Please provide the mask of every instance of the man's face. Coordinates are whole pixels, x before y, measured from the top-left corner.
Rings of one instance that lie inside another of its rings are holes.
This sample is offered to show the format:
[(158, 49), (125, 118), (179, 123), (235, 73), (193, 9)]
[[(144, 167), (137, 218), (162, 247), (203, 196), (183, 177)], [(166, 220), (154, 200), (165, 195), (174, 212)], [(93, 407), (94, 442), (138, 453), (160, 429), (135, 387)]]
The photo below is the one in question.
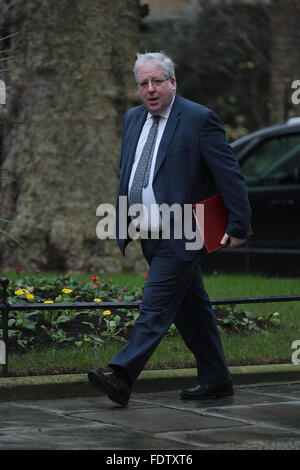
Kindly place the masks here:
[[(166, 109), (171, 103), (176, 90), (176, 81), (174, 77), (167, 80), (165, 80), (165, 74), (161, 67), (149, 61), (149, 62), (140, 67), (138, 71), (139, 95), (142, 102), (149, 112), (154, 115), (158, 114)], [(151, 81), (155, 80), (164, 80), (159, 86), (155, 86)], [(144, 83), (148, 84), (144, 88), (140, 85)]]

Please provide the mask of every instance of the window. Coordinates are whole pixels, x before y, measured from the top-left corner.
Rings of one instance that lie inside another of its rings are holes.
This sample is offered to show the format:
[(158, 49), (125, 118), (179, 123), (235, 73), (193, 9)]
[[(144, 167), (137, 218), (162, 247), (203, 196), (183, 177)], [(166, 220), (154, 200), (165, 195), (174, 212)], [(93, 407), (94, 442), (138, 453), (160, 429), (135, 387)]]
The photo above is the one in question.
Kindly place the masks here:
[(300, 135), (286, 135), (271, 138), (265, 141), (255, 148), (251, 154), (244, 160), (240, 164), (242, 172), (248, 186), (284, 185), (289, 184), (300, 184)]

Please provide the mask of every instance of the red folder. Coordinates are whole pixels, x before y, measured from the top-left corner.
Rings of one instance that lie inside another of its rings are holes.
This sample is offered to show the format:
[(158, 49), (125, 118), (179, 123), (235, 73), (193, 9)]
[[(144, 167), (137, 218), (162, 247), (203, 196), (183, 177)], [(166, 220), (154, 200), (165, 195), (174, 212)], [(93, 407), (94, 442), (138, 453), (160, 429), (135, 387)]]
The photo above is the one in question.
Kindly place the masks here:
[[(193, 214), (198, 228), (204, 240), (204, 249), (206, 253), (212, 252), (222, 247), (220, 243), (225, 233), (228, 223), (228, 210), (226, 207), (220, 194), (217, 194), (197, 203), (193, 204)], [(202, 204), (204, 207), (204, 219), (202, 225), (196, 216), (196, 208), (198, 204)], [(250, 234), (252, 234), (252, 228), (250, 225)]]

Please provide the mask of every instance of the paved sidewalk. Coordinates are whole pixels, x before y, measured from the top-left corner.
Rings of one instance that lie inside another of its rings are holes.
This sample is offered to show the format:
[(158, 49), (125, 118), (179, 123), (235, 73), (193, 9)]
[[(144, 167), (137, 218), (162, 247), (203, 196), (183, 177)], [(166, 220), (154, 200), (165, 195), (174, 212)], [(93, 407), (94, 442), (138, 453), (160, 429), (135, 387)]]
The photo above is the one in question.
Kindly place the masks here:
[[(213, 449), (291, 450), (300, 449), (300, 384), (282, 384), (280, 385), (253, 387), (237, 387), (235, 397), (216, 400), (207, 400), (199, 402), (180, 400), (176, 391), (145, 394), (134, 394), (127, 408), (119, 407), (104, 397), (74, 398), (47, 400), (4, 402), (0, 403), (0, 449), (24, 449), (77, 450), (111, 450), (111, 457), (118, 456), (118, 450), (151, 450), (151, 454), (161, 454), (166, 450), (173, 455), (183, 454), (187, 456), (189, 451)], [(135, 452), (131, 455), (139, 455)]]
[[(155, 456), (159, 454), (182, 455), (181, 460), (194, 451), (227, 449), (232, 450), (246, 449), (257, 450), (289, 450), (300, 449), (300, 380), (299, 367), (295, 366), (290, 373), (290, 379), (284, 367), (279, 368), (287, 375), (282, 375), (280, 380), (279, 369), (273, 368), (277, 374), (262, 374), (262, 368), (237, 374), (237, 370), (232, 370), (235, 387), (235, 396), (228, 398), (215, 400), (191, 401), (181, 400), (179, 396), (181, 376), (185, 371), (180, 371), (171, 378), (171, 371), (161, 371), (161, 379), (145, 372), (137, 388), (134, 392), (127, 408), (116, 405), (103, 395), (97, 395), (81, 376), (82, 389), (77, 379), (69, 377), (68, 387), (51, 390), (49, 377), (47, 387), (39, 386), (44, 399), (38, 399), (38, 385), (23, 388), (14, 387), (25, 395), (17, 394), (5, 397), (5, 384), (13, 382), (17, 383), (19, 379), (0, 379), (0, 449), (97, 450), (106, 450), (106, 458), (118, 458), (122, 451), (136, 451), (131, 454), (138, 456), (138, 451), (149, 450)], [(190, 372), (183, 379), (187, 387), (188, 377), (195, 382), (195, 376)], [(278, 377), (276, 383), (266, 383), (266, 379)], [(258, 383), (258, 377), (265, 377), (265, 382)], [(33, 400), (27, 399), (31, 391)], [(13, 394), (13, 388), (10, 383), (9, 389)], [(296, 371), (297, 381), (293, 378)], [(35, 378), (36, 382), (42, 378)], [(144, 458), (144, 462), (151, 456)], [(47, 399), (46, 388), (49, 394)]]

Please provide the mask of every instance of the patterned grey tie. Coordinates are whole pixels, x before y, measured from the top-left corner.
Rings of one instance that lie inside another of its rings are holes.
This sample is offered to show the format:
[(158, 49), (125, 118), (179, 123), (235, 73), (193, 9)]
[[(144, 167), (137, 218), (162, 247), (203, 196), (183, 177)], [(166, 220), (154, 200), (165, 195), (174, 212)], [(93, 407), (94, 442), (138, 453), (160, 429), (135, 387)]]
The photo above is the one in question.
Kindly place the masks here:
[(138, 203), (142, 204), (142, 189), (148, 187), (151, 165), (157, 135), (159, 120), (160, 116), (152, 116), (153, 122), (152, 126), (149, 132), (148, 136), (135, 172), (129, 195), (129, 205)]

